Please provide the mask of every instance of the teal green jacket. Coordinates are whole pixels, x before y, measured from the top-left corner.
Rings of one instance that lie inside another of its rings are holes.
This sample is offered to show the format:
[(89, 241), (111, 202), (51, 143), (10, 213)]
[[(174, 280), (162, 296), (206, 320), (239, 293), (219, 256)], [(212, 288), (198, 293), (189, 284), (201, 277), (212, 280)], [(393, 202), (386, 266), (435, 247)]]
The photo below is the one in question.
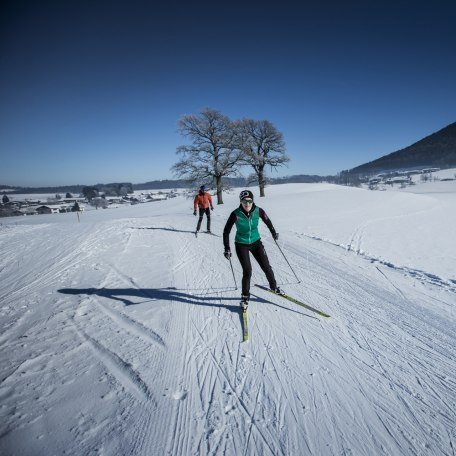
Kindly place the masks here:
[(226, 223), (223, 234), (223, 239), (225, 250), (230, 250), (229, 241), (229, 235), (234, 224), (236, 225), (236, 230), (235, 243), (250, 245), (260, 240), (260, 236), (258, 226), (260, 217), (268, 227), (273, 237), (274, 237), (276, 233), (271, 221), (263, 209), (260, 208), (253, 204), (251, 211), (247, 212), (243, 209), (241, 205), (231, 213)]
[(249, 212), (250, 213), (245, 213), (242, 208), (237, 208), (234, 212), (236, 216), (236, 223), (235, 221), (237, 232), (236, 230), (235, 242), (243, 244), (251, 244), (259, 240), (260, 236), (258, 228), (259, 216), (259, 209), (260, 208), (256, 207)]

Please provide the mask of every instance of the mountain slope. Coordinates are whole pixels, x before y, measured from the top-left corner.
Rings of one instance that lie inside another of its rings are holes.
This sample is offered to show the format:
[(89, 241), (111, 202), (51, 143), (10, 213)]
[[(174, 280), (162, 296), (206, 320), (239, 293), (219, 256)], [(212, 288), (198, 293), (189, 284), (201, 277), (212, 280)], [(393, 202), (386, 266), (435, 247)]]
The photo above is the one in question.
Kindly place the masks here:
[(455, 122), (415, 143), (410, 146), (349, 170), (349, 174), (363, 174), (376, 173), (384, 171), (428, 167), (450, 168), (456, 166), (456, 122)]

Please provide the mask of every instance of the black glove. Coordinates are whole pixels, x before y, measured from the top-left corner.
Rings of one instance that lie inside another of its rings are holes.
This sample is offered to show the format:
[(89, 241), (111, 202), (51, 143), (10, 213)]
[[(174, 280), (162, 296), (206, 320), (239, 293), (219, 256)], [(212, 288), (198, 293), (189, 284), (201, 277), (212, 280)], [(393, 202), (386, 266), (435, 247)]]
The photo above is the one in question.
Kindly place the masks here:
[(214, 209), (215, 208), (211, 206), (210, 210), (211, 209), (212, 212)]
[(273, 236), (273, 239), (277, 241), (279, 238), (279, 233), (275, 233)]
[(230, 250), (228, 249), (229, 250), (225, 250), (224, 254), (225, 258), (229, 260), (230, 259), (232, 255)]
[(196, 216), (197, 214), (196, 210), (195, 212), (194, 210), (193, 215)]

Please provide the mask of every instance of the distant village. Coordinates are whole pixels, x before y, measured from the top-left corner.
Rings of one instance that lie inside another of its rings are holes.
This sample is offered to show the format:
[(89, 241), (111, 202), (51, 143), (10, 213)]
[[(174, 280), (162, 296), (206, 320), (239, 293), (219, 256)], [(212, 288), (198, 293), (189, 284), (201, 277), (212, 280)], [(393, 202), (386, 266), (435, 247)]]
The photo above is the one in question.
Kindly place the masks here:
[[(196, 189), (188, 188), (183, 188), (168, 190), (149, 191), (133, 190), (130, 184), (110, 184), (98, 189), (94, 187), (84, 187), (84, 192), (76, 196), (67, 192), (63, 198), (60, 194), (41, 194), (34, 198), (32, 194), (8, 194), (8, 189), (0, 189), (3, 195), (0, 199), (0, 217), (19, 216), (42, 214), (52, 214), (74, 212), (82, 212), (86, 210), (114, 208), (126, 205), (132, 205), (165, 200), (176, 197), (181, 194), (189, 198), (194, 195)], [(392, 171), (368, 175), (357, 175), (355, 179), (350, 180), (343, 176), (339, 181), (332, 183), (367, 188), (365, 189), (384, 191), (392, 187), (403, 188), (414, 185), (418, 182), (438, 181), (456, 181), (456, 174), (445, 177), (439, 177), (433, 174), (441, 170), (440, 168), (427, 168), (410, 170)], [(271, 185), (288, 182), (284, 179), (277, 179), (270, 182)], [(113, 189), (122, 195), (113, 195)], [(323, 179), (314, 182), (332, 181)]]
[(0, 203), (0, 217), (19, 216), (24, 216), (42, 214), (53, 214), (73, 212), (81, 212), (87, 209), (104, 209), (117, 207), (166, 200), (178, 196), (177, 190), (169, 190), (171, 191), (143, 192), (120, 196), (108, 196), (104, 195), (89, 197), (81, 195), (75, 197), (70, 193), (66, 193), (65, 198), (58, 194), (54, 196), (47, 196), (33, 199), (33, 195), (14, 195), (10, 196), (6, 193), (4, 193)]
[(386, 172), (377, 174), (374, 176), (366, 176), (359, 179), (362, 186), (369, 188), (371, 190), (385, 190), (389, 186), (398, 186), (402, 188), (413, 185), (416, 185), (417, 180), (421, 182), (425, 182), (434, 180), (447, 181), (451, 181), (456, 179), (451, 177), (443, 178), (434, 177), (433, 173), (440, 171), (440, 168), (426, 168), (419, 170), (397, 171)]

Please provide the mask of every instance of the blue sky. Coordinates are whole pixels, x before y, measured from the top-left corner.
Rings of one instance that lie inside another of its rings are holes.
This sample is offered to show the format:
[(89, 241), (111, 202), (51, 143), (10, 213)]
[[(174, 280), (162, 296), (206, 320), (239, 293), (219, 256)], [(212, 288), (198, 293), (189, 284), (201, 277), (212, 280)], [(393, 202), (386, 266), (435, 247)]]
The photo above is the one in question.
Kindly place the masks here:
[(195, 114), (209, 106), (234, 119), (245, 117), (271, 121), (283, 133), (291, 163), (271, 175), (314, 174), (334, 174), (407, 146), (456, 121), (456, 11), (451, 2), (346, 2), (278, 2), (274, 5), (254, 2), (168, 2), (166, 7), (138, 1), (12, 1), (4, 2), (0, 14), (0, 184), (30, 186), (76, 184), (121, 181), (137, 183), (174, 177), (169, 169), (177, 161), (176, 147), (186, 142), (177, 132), (178, 119), (185, 114)]

